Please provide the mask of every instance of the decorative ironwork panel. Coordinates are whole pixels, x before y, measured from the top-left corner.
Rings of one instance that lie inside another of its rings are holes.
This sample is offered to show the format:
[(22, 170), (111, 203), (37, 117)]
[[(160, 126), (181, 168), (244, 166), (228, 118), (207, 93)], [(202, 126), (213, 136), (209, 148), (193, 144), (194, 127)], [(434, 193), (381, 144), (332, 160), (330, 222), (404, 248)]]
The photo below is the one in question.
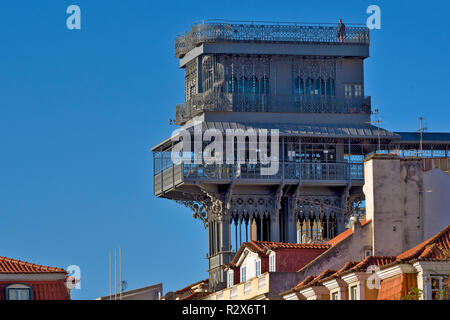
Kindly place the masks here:
[[(180, 57), (201, 43), (222, 41), (271, 42), (294, 42), (317, 43), (344, 44), (337, 36), (337, 25), (288, 23), (265, 24), (241, 23), (209, 22), (204, 22), (193, 26), (190, 32), (175, 38), (175, 56)], [(346, 26), (346, 31), (345, 44), (356, 44), (369, 45), (369, 29), (365, 26), (361, 25), (353, 26)]]

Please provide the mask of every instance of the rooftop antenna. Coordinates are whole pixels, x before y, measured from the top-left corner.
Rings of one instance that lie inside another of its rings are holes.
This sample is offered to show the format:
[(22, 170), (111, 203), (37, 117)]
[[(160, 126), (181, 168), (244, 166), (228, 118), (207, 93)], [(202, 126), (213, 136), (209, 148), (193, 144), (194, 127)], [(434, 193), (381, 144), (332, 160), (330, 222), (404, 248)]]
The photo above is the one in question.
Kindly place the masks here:
[(122, 260), (121, 247), (119, 247), (119, 271), (120, 275), (119, 286), (119, 300), (122, 300), (123, 292), (126, 289), (127, 285), (127, 281), (123, 280), (122, 279)]
[(115, 249), (115, 268), (114, 272), (115, 276), (115, 290), (114, 299), (117, 300), (117, 249)]
[(112, 300), (112, 287), (111, 270), (111, 251), (109, 251), (109, 300)]
[(380, 116), (380, 112), (378, 108), (374, 110), (373, 114), (377, 116), (376, 120), (371, 121), (367, 122), (371, 124), (376, 124), (377, 128), (378, 144), (378, 151), (382, 150), (381, 149), (381, 145), (380, 130), (380, 126), (382, 121)]
[(119, 280), (120, 278), (119, 287), (119, 300), (122, 300), (122, 284), (123, 286), (122, 279), (122, 268), (121, 251), (121, 247), (119, 247), (119, 274), (120, 272)]
[(423, 158), (423, 132), (425, 131), (429, 129), (425, 127), (423, 127), (423, 120), (425, 120), (425, 118), (421, 117), (419, 117), (420, 123), (420, 130), (419, 128), (420, 136), (420, 157)]

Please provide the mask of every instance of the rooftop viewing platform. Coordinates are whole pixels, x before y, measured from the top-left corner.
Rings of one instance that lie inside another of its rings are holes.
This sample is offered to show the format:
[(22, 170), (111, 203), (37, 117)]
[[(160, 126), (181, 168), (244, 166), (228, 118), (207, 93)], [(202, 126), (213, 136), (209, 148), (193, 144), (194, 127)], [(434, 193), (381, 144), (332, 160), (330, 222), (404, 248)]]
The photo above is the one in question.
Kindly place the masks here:
[(183, 124), (193, 117), (207, 111), (238, 112), (245, 112), (312, 113), (329, 113), (352, 114), (371, 114), (371, 96), (337, 98), (336, 96), (318, 95), (266, 95), (262, 94), (258, 95), (244, 94), (220, 93), (213, 93), (209, 92), (194, 95), (184, 104), (180, 104), (176, 105), (176, 122), (179, 126)]
[(347, 45), (360, 45), (369, 46), (369, 30), (365, 25), (359, 24), (346, 23), (345, 37), (338, 37), (337, 24), (329, 23), (306, 23), (246, 21), (206, 20), (192, 26), (191, 31), (175, 37), (175, 56), (180, 59), (191, 50), (203, 43), (225, 42), (280, 43), (303, 43)]

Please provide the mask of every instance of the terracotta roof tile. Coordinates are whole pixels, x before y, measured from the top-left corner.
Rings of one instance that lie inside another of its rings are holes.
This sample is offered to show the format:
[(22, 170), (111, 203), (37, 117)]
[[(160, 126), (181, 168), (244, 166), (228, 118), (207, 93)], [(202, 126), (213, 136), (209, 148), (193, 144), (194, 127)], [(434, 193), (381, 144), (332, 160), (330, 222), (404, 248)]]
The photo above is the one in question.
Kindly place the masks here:
[(301, 282), (295, 286), (294, 291), (299, 291), (305, 288), (313, 286), (321, 285), (322, 280), (327, 278), (336, 273), (336, 271), (327, 269), (328, 270), (325, 270), (317, 276), (315, 277), (311, 277), (311, 279), (309, 279), (310, 277), (304, 279), (309, 281), (304, 281)]
[(377, 300), (399, 300), (407, 294), (413, 287), (417, 287), (417, 278), (415, 274), (408, 274), (404, 273), (397, 276), (382, 280), (380, 286), (378, 294)]
[(240, 256), (246, 247), (247, 248), (255, 253), (264, 254), (268, 251), (266, 250), (271, 250), (294, 249), (323, 249), (324, 251), (332, 247), (328, 244), (314, 243), (303, 243), (305, 244), (291, 243), (274, 242), (264, 241), (258, 241), (250, 240), (252, 241), (242, 243), (242, 244), (235, 256), (229, 265), (235, 265)]
[(320, 282), (322, 283), (329, 280), (336, 278), (337, 278), (346, 271), (349, 270), (359, 263), (360, 262), (346, 262), (343, 267), (337, 271), (327, 277), (321, 279)]
[(295, 289), (302, 287), (306, 285), (312, 281), (313, 281), (315, 277), (313, 276), (309, 276), (307, 277), (296, 285), (294, 288)]
[(209, 278), (202, 280), (195, 283), (189, 285), (179, 290), (175, 291), (175, 294), (180, 294), (185, 293), (189, 291), (194, 292), (192, 289), (192, 287), (204, 283), (202, 284), (207, 285), (209, 282)]
[(64, 269), (34, 264), (18, 260), (4, 257), (0, 256), (0, 273), (67, 273)]
[(211, 294), (213, 292), (193, 292), (187, 296), (184, 297), (179, 300), (197, 300), (202, 298)]
[(328, 244), (312, 243), (303, 243), (305, 244), (293, 243), (272, 242), (266, 241), (253, 241), (253, 240), (249, 242), (256, 248), (257, 248), (263, 252), (266, 250), (289, 249), (326, 249), (330, 247), (330, 245)]
[(358, 271), (365, 271), (369, 266), (374, 265), (378, 266), (378, 267), (389, 264), (395, 261), (397, 257), (393, 256), (369, 256), (355, 265), (355, 266), (351, 268), (346, 272), (351, 271), (353, 272)]
[(397, 256), (397, 261), (424, 260), (450, 260), (449, 251), (450, 253), (450, 225), (449, 225), (440, 232), (434, 236), (412, 248), (404, 252)]
[[(32, 294), (33, 300), (70, 300), (70, 296), (68, 288), (66, 287), (65, 280), (61, 279), (60, 280), (48, 281), (22, 281), (20, 282), (32, 286)], [(4, 300), (4, 292), (6, 291), (2, 289), (8, 285), (12, 284), (11, 281), (2, 281), (0, 284), (0, 300)]]
[[(335, 237), (331, 239), (327, 242), (329, 245), (334, 246), (341, 242), (353, 234), (353, 228), (351, 227), (347, 229), (339, 234)], [(361, 221), (361, 226), (363, 227), (367, 225), (367, 224), (371, 222), (371, 220), (368, 220), (364, 219), (362, 220)]]

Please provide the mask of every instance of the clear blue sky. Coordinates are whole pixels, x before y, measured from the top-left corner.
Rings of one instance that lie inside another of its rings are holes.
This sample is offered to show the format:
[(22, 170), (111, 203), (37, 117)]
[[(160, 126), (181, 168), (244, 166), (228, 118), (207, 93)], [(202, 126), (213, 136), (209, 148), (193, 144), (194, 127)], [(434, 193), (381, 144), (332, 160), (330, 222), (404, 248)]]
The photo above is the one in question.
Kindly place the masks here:
[[(367, 5), (377, 4), (381, 7), (382, 29), (372, 32), (371, 56), (365, 63), (366, 95), (372, 95), (373, 106), (382, 110), (384, 128), (399, 131), (418, 130), (418, 117), (424, 115), (429, 131), (450, 131), (449, 78), (450, 29), (448, 22), (450, 7), (448, 1), (283, 1), (248, 0), (244, 1), (200, 1), (23, 0), (0, 2), (0, 216), (1, 231), (0, 255), (46, 265), (65, 267), (72, 264), (80, 265), (82, 272), (82, 289), (72, 291), (72, 299), (92, 299), (108, 293), (108, 251), (122, 245), (124, 257), (123, 271), (129, 290), (163, 281), (164, 291), (175, 290), (207, 277), (207, 232), (189, 210), (173, 202), (153, 197), (151, 147), (168, 136), (174, 128), (167, 123), (173, 117), (175, 105), (184, 99), (183, 74), (174, 55), (174, 36), (190, 28), (191, 22), (209, 18), (312, 22), (365, 22)], [(66, 30), (66, 8), (71, 4), (80, 5), (82, 12), (82, 31)]]

